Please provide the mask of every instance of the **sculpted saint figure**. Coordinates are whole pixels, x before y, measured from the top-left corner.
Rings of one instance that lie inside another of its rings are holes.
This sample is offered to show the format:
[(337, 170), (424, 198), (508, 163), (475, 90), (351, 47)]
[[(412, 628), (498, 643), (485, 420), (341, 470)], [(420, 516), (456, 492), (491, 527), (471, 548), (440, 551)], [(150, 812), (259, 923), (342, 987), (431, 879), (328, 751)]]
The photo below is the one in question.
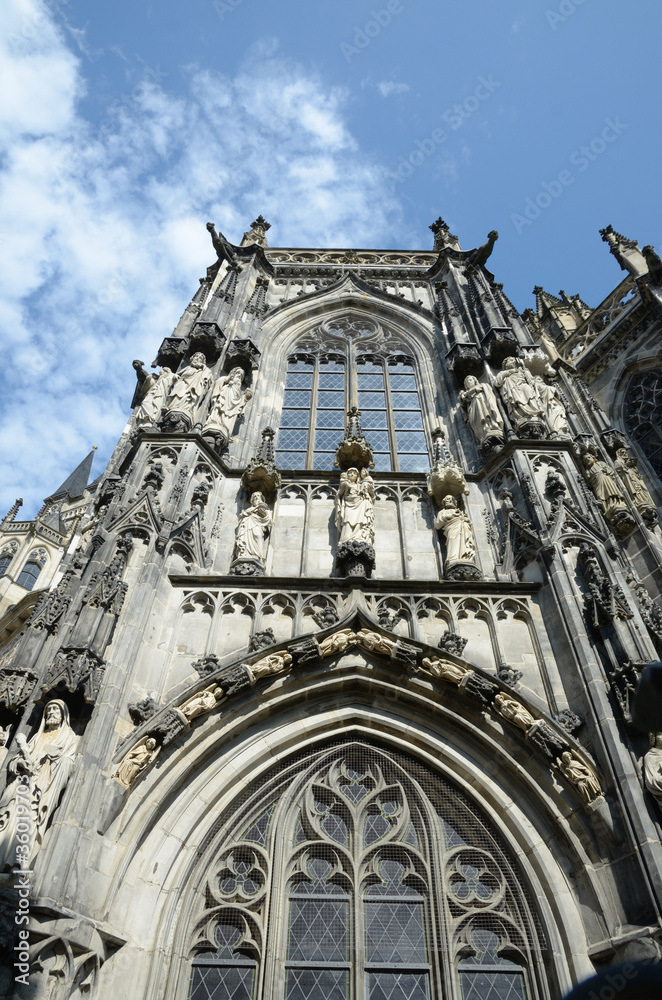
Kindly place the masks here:
[(503, 717), (526, 732), (535, 722), (535, 719), (521, 703), (507, 695), (503, 692), (499, 692), (495, 697), (493, 703), (496, 708)]
[(159, 751), (156, 740), (151, 737), (146, 737), (129, 751), (120, 764), (115, 774), (116, 778), (128, 788), (156, 757)]
[(662, 732), (650, 733), (651, 749), (645, 754), (643, 762), (643, 772), (645, 787), (655, 798), (662, 808)]
[(390, 655), (391, 651), (397, 643), (394, 640), (388, 639), (380, 634), (364, 628), (357, 633), (356, 640), (359, 645), (368, 651), (372, 651), (386, 655)]
[(638, 469), (635, 457), (625, 449), (621, 448), (616, 453), (617, 460), (615, 464), (618, 473), (637, 509), (640, 513), (647, 512), (656, 512), (656, 506)]
[(199, 692), (185, 703), (179, 709), (186, 718), (189, 723), (195, 718), (212, 710), (224, 696), (224, 691), (219, 685), (215, 684), (210, 687)]
[(627, 509), (624, 494), (617, 483), (613, 472), (606, 462), (600, 461), (590, 453), (585, 453), (583, 460), (586, 471), (586, 477), (594, 494), (600, 502), (606, 519), (610, 520), (619, 509)]
[(466, 668), (444, 659), (426, 657), (422, 661), (423, 668), (434, 676), (459, 685), (469, 670)]
[(495, 383), (505, 403), (512, 420), (516, 427), (524, 422), (541, 420), (543, 414), (543, 409), (536, 383), (533, 377), (521, 361), (514, 357), (507, 357), (502, 364), (502, 369), (495, 379)]
[(456, 498), (451, 495), (443, 497), (441, 508), (438, 512), (435, 519), (435, 528), (443, 530), (446, 543), (446, 566), (458, 562), (475, 562), (475, 543), (470, 518), (459, 508)]
[(292, 663), (292, 655), (286, 651), (282, 651), (268, 656), (248, 666), (255, 681), (264, 676), (277, 674), (290, 668)]
[[(63, 701), (56, 699), (46, 703), (37, 733), (28, 741), (21, 735), (16, 737), (18, 751), (7, 764), (8, 781), (0, 803), (0, 870), (17, 863), (16, 854), (21, 861), (28, 862), (40, 847), (49, 819), (57, 807), (72, 772), (78, 740), (69, 723), (69, 709)], [(29, 827), (29, 842), (25, 845), (16, 842), (17, 802), (19, 798), (30, 803), (29, 816), (21, 815), (21, 820), (26, 820)], [(19, 790), (26, 789), (23, 796)]]
[(564, 404), (561, 399), (559, 388), (553, 383), (548, 383), (540, 376), (536, 376), (535, 381), (542, 404), (553, 437), (567, 438), (571, 436)]
[(231, 439), (237, 419), (243, 414), (245, 407), (253, 394), (250, 389), (242, 390), (244, 375), (243, 369), (239, 366), (232, 368), (228, 375), (218, 379), (212, 391), (211, 402), (209, 412), (203, 428), (203, 434), (209, 432), (221, 434), (227, 444)]
[(350, 629), (346, 628), (336, 632), (322, 640), (320, 644), (320, 651), (322, 658), (338, 654), (346, 651), (349, 647), (353, 647), (357, 642), (357, 634)]
[(564, 775), (577, 789), (581, 797), (587, 804), (591, 802), (602, 794), (598, 778), (590, 768), (570, 751), (566, 751), (557, 760), (558, 766)]
[(141, 401), (135, 411), (135, 421), (138, 426), (149, 425), (156, 423), (163, 407), (173, 376), (171, 369), (164, 366), (159, 373), (148, 375), (143, 387), (145, 391)]
[(256, 491), (251, 495), (249, 503), (240, 513), (236, 536), (235, 558), (253, 560), (263, 564), (266, 555), (267, 539), (272, 526), (273, 516), (261, 492)]
[(466, 417), (479, 443), (483, 443), (488, 437), (502, 437), (504, 432), (504, 422), (499, 409), (495, 393), (489, 384), (480, 382), (475, 376), (469, 375), (464, 379), (464, 391), (460, 392), (459, 397), (460, 402), (465, 411)]
[(189, 365), (178, 375), (166, 400), (166, 411), (181, 413), (192, 419), (198, 406), (202, 401), (210, 386), (212, 378), (210, 370), (207, 366), (204, 354), (197, 352), (191, 357)]
[(362, 541), (374, 545), (374, 483), (366, 468), (362, 469), (360, 475), (356, 468), (351, 468), (341, 474), (340, 484), (336, 498), (336, 523), (339, 533), (339, 543), (351, 541)]

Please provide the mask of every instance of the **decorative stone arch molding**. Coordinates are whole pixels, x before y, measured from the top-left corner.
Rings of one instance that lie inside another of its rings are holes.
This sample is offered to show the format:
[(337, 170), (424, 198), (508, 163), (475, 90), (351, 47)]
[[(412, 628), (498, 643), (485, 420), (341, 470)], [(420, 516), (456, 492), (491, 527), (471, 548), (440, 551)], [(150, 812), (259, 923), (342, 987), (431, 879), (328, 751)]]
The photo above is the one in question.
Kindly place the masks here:
[[(544, 778), (545, 765), (540, 755), (523, 767), (525, 758), (510, 738), (504, 739), (506, 722), (486, 726), (479, 710), (459, 717), (452, 697), (423, 674), (401, 685), (394, 680), (393, 661), (357, 647), (329, 670), (302, 672), (295, 693), (283, 675), (250, 696), (221, 707), (221, 716), (193, 728), (186, 743), (172, 745), (123, 803), (106, 835), (113, 837), (123, 860), (118, 864), (124, 890), (116, 879), (108, 889), (108, 922), (128, 940), (124, 968), (148, 950), (155, 956), (139, 971), (147, 999), (181, 1000), (188, 988), (192, 939), (201, 916), (200, 893), (232, 824), (229, 818), (270, 774), (296, 757), (353, 740), (411, 758), (464, 795), (493, 826), (539, 906), (539, 916), (556, 966), (551, 973), (561, 993), (589, 973), (587, 927), (579, 910), (600, 914), (618, 923), (597, 873), (600, 852), (591, 834), (591, 821), (558, 781)], [(121, 995), (121, 972), (115, 980), (111, 962), (102, 979), (103, 988)], [(603, 926), (588, 919), (588, 933), (594, 942), (607, 936)], [(557, 829), (553, 855), (547, 844), (547, 831)], [(273, 725), (266, 738), (261, 722), (267, 712)], [(456, 942), (458, 953), (468, 942), (460, 934)], [(512, 727), (507, 736), (518, 738), (518, 727)], [(575, 882), (568, 877), (569, 871), (581, 873)], [(447, 658), (459, 667), (459, 657)], [(164, 965), (163, 953), (172, 956)]]

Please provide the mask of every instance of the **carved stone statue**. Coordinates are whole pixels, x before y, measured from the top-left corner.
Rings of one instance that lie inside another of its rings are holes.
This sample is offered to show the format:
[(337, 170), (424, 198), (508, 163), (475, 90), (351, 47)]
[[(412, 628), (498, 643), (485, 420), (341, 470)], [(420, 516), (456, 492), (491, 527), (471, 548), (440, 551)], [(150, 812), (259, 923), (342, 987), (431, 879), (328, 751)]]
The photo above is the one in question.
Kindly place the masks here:
[[(469, 517), (461, 510), (455, 497), (448, 495), (442, 501), (442, 505), (435, 518), (435, 528), (443, 531), (446, 544), (445, 569), (445, 577), (450, 578), (464, 578), (468, 575), (460, 572), (463, 568), (467, 569), (469, 578), (475, 578), (480, 575), (475, 563), (475, 556), (476, 552), (473, 531)], [(451, 572), (455, 569), (456, 573)]]
[(166, 423), (178, 429), (191, 426), (197, 409), (203, 400), (210, 387), (212, 378), (210, 370), (207, 366), (204, 354), (197, 352), (191, 357), (189, 365), (178, 375), (165, 401), (166, 415)]
[(339, 543), (351, 541), (364, 541), (373, 546), (374, 542), (374, 483), (366, 468), (362, 469), (360, 475), (356, 468), (351, 468), (341, 474), (339, 487), (336, 499), (336, 523), (339, 533)]
[(504, 718), (526, 732), (533, 726), (536, 720), (522, 703), (502, 692), (498, 692), (494, 698), (493, 705)]
[(290, 669), (292, 664), (292, 657), (290, 653), (286, 651), (282, 651), (267, 656), (253, 664), (248, 665), (251, 675), (255, 681), (264, 676), (274, 675)]
[(424, 657), (422, 661), (423, 668), (428, 672), (434, 676), (458, 685), (462, 682), (468, 672), (470, 672), (468, 668), (456, 664), (445, 659)]
[(248, 505), (241, 511), (236, 534), (235, 557), (232, 568), (236, 571), (236, 564), (254, 565), (252, 572), (263, 570), (266, 555), (267, 539), (272, 526), (273, 516), (261, 492), (256, 491), (251, 495)]
[(615, 466), (619, 476), (639, 513), (649, 526), (654, 527), (658, 519), (657, 509), (654, 501), (638, 469), (636, 459), (626, 448), (617, 449)]
[(358, 645), (370, 652), (380, 653), (384, 655), (390, 655), (397, 642), (378, 633), (363, 628), (356, 634), (356, 640)]
[(478, 441), (482, 445), (488, 443), (490, 438), (495, 443), (497, 439), (502, 439), (504, 434), (504, 423), (494, 391), (489, 384), (480, 382), (475, 376), (469, 375), (464, 380), (464, 391), (460, 392), (459, 399), (464, 410), (468, 421)]
[(127, 788), (131, 786), (142, 772), (148, 767), (159, 753), (160, 748), (153, 737), (145, 737), (134, 747), (128, 752), (118, 767), (115, 776)]
[(541, 436), (540, 431), (544, 429), (542, 422), (543, 418), (543, 406), (537, 385), (532, 375), (520, 360), (514, 357), (507, 357), (503, 362), (501, 372), (496, 376), (495, 383), (505, 404), (516, 431), (526, 431), (534, 436)]
[(597, 775), (584, 762), (570, 751), (565, 751), (557, 761), (559, 768), (564, 775), (576, 788), (584, 802), (588, 804), (601, 796), (602, 792)]
[[(16, 863), (23, 863), (24, 868), (41, 845), (48, 822), (58, 804), (72, 772), (78, 740), (69, 723), (69, 711), (65, 702), (55, 699), (46, 704), (37, 733), (28, 742), (22, 735), (16, 736), (17, 752), (9, 761), (7, 767), (7, 785), (0, 801), (0, 871)], [(17, 790), (18, 785), (25, 788), (25, 800), (30, 804), (27, 817), (21, 808), (21, 818), (29, 827), (27, 844), (17, 842), (17, 806), (21, 797)]]
[(662, 808), (662, 732), (650, 733), (651, 749), (645, 754), (643, 762), (643, 772), (645, 787), (654, 797)]
[(250, 389), (242, 390), (244, 375), (243, 369), (238, 366), (231, 369), (230, 373), (226, 376), (219, 378), (213, 388), (209, 412), (203, 428), (203, 434), (214, 438), (214, 444), (217, 449), (228, 445), (232, 437), (237, 419), (243, 414), (246, 405), (253, 395)]
[(324, 638), (320, 643), (320, 654), (322, 658), (343, 653), (349, 648), (355, 646), (357, 642), (357, 634), (348, 628), (338, 631)]
[(140, 403), (135, 410), (135, 421), (138, 426), (152, 425), (157, 423), (174, 375), (169, 367), (163, 367), (160, 372), (148, 375), (143, 384), (143, 395)]
[(189, 723), (197, 717), (214, 709), (219, 702), (224, 698), (224, 691), (219, 685), (215, 684), (199, 692), (194, 696), (178, 708), (186, 718)]
[(585, 474), (592, 491), (600, 503), (605, 519), (621, 534), (625, 534), (634, 527), (634, 521), (628, 509), (624, 494), (618, 484), (612, 470), (605, 461), (599, 460), (589, 452), (584, 455), (583, 461), (585, 468)]
[(561, 398), (559, 387), (554, 383), (546, 382), (541, 376), (537, 376), (534, 380), (537, 386), (540, 399), (548, 422), (552, 437), (566, 439), (571, 437), (565, 406)]

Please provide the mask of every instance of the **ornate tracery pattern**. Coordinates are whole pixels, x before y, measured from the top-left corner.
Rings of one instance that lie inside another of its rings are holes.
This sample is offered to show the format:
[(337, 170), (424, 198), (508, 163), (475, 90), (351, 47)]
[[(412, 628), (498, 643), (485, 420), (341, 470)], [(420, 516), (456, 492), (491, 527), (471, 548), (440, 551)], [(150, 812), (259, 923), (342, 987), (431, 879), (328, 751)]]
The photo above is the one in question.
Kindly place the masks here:
[(465, 1000), (521, 1000), (546, 997), (543, 937), (520, 878), (497, 839), (462, 794), (412, 760), (356, 741), (309, 754), (281, 769), (248, 794), (232, 819), (220, 819), (226, 842), (217, 850), (204, 889), (204, 906), (192, 941), (194, 958), (189, 997), (193, 1000), (270, 997), (286, 1000), (422, 1000), (448, 994), (449, 981)]
[(656, 369), (637, 374), (629, 383), (625, 411), (625, 420), (628, 431), (637, 442), (648, 459), (658, 478), (662, 480), (662, 370)]

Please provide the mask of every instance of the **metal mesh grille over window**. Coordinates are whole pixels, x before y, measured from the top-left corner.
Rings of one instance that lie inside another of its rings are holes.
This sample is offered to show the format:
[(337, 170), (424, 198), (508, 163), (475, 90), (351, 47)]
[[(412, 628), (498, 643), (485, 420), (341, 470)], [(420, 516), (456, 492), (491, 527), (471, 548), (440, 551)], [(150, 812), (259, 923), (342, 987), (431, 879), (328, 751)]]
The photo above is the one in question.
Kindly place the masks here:
[(216, 1000), (230, 996), (272, 997), (284, 1000), (422, 1000), (448, 994), (449, 986), (466, 1000), (532, 1000), (543, 997), (545, 945), (542, 931), (519, 871), (483, 816), (457, 788), (413, 759), (364, 742), (349, 740), (293, 758), (246, 792), (229, 815), (221, 817), (199, 852), (215, 856), (205, 886), (205, 905), (196, 926), (190, 998)]

